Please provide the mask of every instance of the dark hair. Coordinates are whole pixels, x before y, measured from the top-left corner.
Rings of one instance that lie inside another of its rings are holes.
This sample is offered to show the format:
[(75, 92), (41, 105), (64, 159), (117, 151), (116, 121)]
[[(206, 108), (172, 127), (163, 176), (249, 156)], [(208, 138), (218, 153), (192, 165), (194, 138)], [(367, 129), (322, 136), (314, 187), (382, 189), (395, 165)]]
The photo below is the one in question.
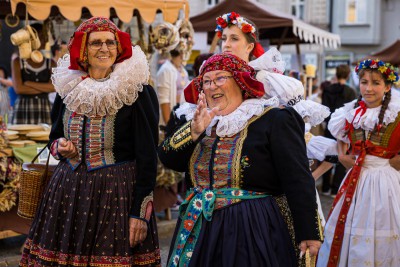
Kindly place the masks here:
[(322, 91), (326, 89), (327, 87), (331, 85), (331, 82), (326, 80), (327, 81), (325, 81), (320, 84), (320, 88)]
[(31, 27), (35, 29), (38, 33), (39, 35), (41, 34), (43, 29), (43, 25), (40, 23), (34, 23), (29, 25), (31, 26)]
[(2, 70), (4, 74), (4, 79), (6, 79), (10, 76), (8, 76), (7, 68), (6, 70), (5, 66), (0, 65), (0, 70)]
[(342, 64), (336, 67), (336, 77), (339, 79), (347, 79), (349, 76), (350, 72), (350, 68), (349, 66), (345, 64)]
[(45, 29), (43, 25), (44, 24), (38, 23), (37, 23), (30, 24), (30, 26), (37, 31), (38, 36), (41, 43), (41, 48), (43, 48), (48, 40), (47, 33), (45, 33)]
[[(259, 41), (259, 32), (257, 27), (254, 22), (253, 22), (247, 18), (242, 16), (244, 20), (251, 24), (255, 29), (254, 36), (255, 34), (255, 39), (253, 35), (254, 34), (248, 33), (243, 33), (245, 37), (247, 42), (250, 43), (254, 43), (254, 46), (252, 50), (249, 55), (249, 60), (253, 59), (252, 58), (252, 54), (255, 48), (256, 43)], [(234, 25), (235, 24), (231, 24), (227, 27), (230, 27)]]
[(202, 54), (198, 55), (194, 61), (194, 63), (192, 67), (194, 74), (195, 78), (196, 77), (200, 74), (200, 68), (203, 62), (213, 55), (213, 53), (205, 53), (207, 54)]
[(171, 58), (172, 57), (174, 58), (180, 56), (181, 52), (178, 50), (174, 50), (176, 49), (170, 51)]
[(359, 80), (360, 79), (364, 76), (366, 72), (370, 72), (372, 75), (373, 71), (374, 73), (378, 73), (384, 81), (385, 85), (392, 85), (392, 82), (386, 79), (386, 77), (379, 71), (377, 70), (379, 69), (374, 69), (368, 68), (370, 69), (360, 69), (358, 73)]

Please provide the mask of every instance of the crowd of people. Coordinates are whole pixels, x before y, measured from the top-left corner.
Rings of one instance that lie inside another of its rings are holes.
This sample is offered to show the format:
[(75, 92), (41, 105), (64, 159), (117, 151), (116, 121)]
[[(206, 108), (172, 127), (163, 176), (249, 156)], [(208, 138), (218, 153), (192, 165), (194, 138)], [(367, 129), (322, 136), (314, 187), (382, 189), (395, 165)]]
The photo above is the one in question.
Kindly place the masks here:
[[(158, 70), (153, 88), (149, 83), (150, 75), (148, 61), (139, 46), (132, 46), (130, 37), (107, 18), (94, 17), (83, 22), (75, 31), (68, 44), (68, 54), (55, 62), (47, 59), (41, 64), (13, 57), (11, 81), (4, 68), (0, 68), (0, 96), (7, 95), (6, 88), (12, 85), (19, 96), (14, 108), (13, 123), (51, 123), (49, 149), (59, 163), (45, 191), (24, 246), (20, 266), (161, 266), (155, 211), (163, 210), (175, 204), (179, 206), (179, 216), (170, 247), (167, 266), (304, 266), (311, 256), (318, 266), (398, 266), (400, 262), (400, 115), (400, 95), (392, 85), (400, 79), (391, 63), (370, 59), (360, 62), (355, 69), (360, 81), (359, 92), (347, 85), (351, 67), (344, 65), (337, 66), (335, 81), (321, 83), (322, 91), (305, 100), (303, 84), (297, 79), (284, 74), (284, 63), (279, 52), (274, 47), (265, 52), (259, 42), (256, 24), (234, 11), (217, 17), (215, 30), (221, 40), (221, 53), (202, 54), (194, 61), (194, 77), (190, 81), (179, 50), (171, 49), (169, 58)], [(175, 181), (162, 190), (157, 187), (160, 165), (174, 173)], [(328, 218), (324, 219), (318, 193), (333, 195), (334, 201)], [(312, 128), (323, 125), (323, 137), (311, 134)], [(0, 104), (1, 114), (10, 114), (9, 105)], [(315, 181), (322, 177), (322, 192), (316, 190)], [(48, 94), (55, 91), (56, 96), (52, 105)]]

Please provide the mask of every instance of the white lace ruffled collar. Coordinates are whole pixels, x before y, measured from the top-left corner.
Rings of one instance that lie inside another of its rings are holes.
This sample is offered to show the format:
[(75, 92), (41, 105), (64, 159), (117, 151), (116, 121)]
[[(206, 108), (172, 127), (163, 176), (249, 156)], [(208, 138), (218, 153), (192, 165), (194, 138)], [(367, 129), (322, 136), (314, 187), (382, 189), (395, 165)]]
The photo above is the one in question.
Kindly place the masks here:
[(59, 60), (57, 68), (53, 68), (52, 81), (56, 91), (61, 97), (68, 110), (91, 117), (96, 116), (115, 115), (120, 108), (124, 105), (132, 105), (138, 97), (138, 93), (143, 90), (143, 85), (147, 83), (150, 74), (147, 60), (145, 55), (139, 47), (136, 46), (132, 48), (132, 57), (122, 62), (115, 65), (114, 69), (109, 78), (104, 81), (97, 81), (91, 78), (81, 79), (87, 75), (87, 73), (80, 71), (68, 69), (70, 62), (69, 54), (65, 55), (62, 59)]
[[(245, 128), (250, 118), (261, 115), (265, 108), (271, 106), (276, 108), (279, 104), (279, 100), (275, 97), (268, 99), (248, 99), (243, 102), (236, 110), (229, 114), (224, 116), (215, 116), (210, 124), (206, 130), (206, 135), (211, 136), (212, 127), (216, 126), (216, 134), (221, 137), (227, 137), (232, 136), (238, 133)], [(176, 114), (178, 118), (183, 115), (185, 115), (187, 120), (191, 120), (193, 117), (197, 106), (194, 104), (184, 103), (176, 110)]]
[[(350, 124), (353, 120), (353, 125), (355, 129), (359, 129), (360, 127), (365, 130), (369, 131), (373, 130), (379, 121), (379, 115), (381, 108), (381, 106), (373, 108), (367, 108), (365, 113), (360, 117), (361, 113), (360, 111), (354, 119), (356, 111), (362, 107), (353, 108), (355, 103), (357, 100), (344, 104), (344, 108), (345, 112), (344, 114), (346, 119)], [(383, 121), (383, 124), (386, 125), (395, 121), (397, 116), (400, 111), (400, 97), (396, 94), (392, 93), (392, 96), (387, 109), (386, 109)]]

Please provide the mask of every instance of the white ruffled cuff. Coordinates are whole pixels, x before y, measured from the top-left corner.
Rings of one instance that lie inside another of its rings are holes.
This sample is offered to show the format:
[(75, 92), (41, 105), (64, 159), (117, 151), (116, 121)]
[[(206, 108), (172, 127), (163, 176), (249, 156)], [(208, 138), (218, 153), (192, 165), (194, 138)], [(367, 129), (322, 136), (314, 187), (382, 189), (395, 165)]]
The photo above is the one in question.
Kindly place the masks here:
[(338, 155), (337, 148), (337, 143), (335, 140), (331, 139), (321, 136), (313, 136), (307, 144), (307, 155), (309, 159), (316, 159), (320, 161), (324, 160), (326, 156), (331, 156)]
[(292, 106), (301, 117), (303, 118), (305, 122), (309, 123), (313, 127), (323, 122), (325, 118), (327, 118), (330, 114), (329, 108), (316, 102), (309, 100), (300, 100), (299, 102)]

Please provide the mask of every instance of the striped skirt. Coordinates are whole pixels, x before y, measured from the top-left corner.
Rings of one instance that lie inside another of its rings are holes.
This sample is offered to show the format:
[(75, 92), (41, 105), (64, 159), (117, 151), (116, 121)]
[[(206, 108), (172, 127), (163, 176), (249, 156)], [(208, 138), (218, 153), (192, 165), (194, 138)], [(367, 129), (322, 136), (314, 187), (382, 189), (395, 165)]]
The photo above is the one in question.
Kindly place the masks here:
[(51, 113), (51, 105), (49, 101), (47, 93), (36, 95), (19, 95), (17, 100), (16, 100), (13, 118), (13, 124), (38, 124), (42, 123), (51, 124), (50, 111)]

